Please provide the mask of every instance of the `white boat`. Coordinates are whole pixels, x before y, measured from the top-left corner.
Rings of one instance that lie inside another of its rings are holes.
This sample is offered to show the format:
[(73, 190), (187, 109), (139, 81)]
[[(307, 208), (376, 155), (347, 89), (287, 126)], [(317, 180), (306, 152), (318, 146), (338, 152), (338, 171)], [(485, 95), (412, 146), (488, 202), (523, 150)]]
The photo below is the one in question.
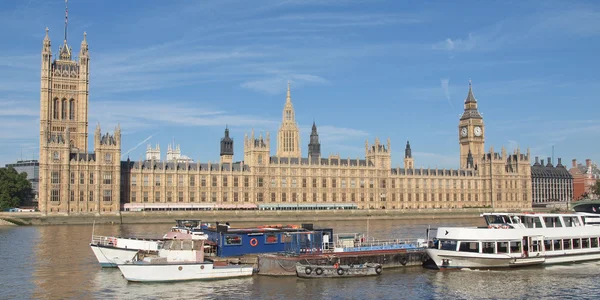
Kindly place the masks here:
[(188, 238), (192, 235), (202, 235), (203, 233), (200, 228), (200, 220), (176, 220), (177, 225), (171, 228), (171, 230), (164, 235), (162, 239), (147, 239), (131, 238), (112, 236), (102, 236), (92, 235), (90, 246), (99, 263), (103, 267), (117, 267), (118, 264), (124, 263), (133, 259), (139, 250), (151, 253), (156, 252), (160, 249), (165, 240), (181, 238)]
[(515, 267), (531, 265), (542, 265), (600, 260), (600, 226), (586, 223), (582, 215), (578, 214), (506, 213), (485, 213), (480, 215), (486, 219), (487, 227), (439, 227), (432, 246), (425, 250), (431, 259), (425, 265), (441, 269), (477, 268), (481, 269)]
[(253, 267), (242, 265), (231, 265), (215, 266), (212, 261), (204, 261), (204, 242), (206, 236), (195, 235), (187, 239), (179, 239), (166, 241), (156, 255), (147, 255), (140, 251), (131, 262), (117, 265), (123, 275), (128, 281), (141, 282), (164, 282), (175, 281), (221, 279), (248, 276), (253, 275)]

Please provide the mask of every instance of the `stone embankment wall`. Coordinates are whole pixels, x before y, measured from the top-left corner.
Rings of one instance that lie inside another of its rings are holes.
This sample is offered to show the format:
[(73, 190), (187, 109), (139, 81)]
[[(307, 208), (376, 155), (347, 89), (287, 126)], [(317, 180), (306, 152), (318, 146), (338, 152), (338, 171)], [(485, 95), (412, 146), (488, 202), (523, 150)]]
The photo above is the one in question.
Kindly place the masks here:
[(239, 211), (173, 211), (151, 212), (122, 212), (112, 215), (51, 215), (45, 216), (39, 213), (0, 213), (0, 219), (7, 219), (28, 225), (88, 224), (132, 224), (173, 223), (175, 219), (199, 219), (205, 222), (236, 222), (279, 223), (283, 224), (304, 222), (313, 223), (326, 221), (363, 220), (425, 220), (479, 218), (480, 213), (491, 212), (491, 209), (432, 209), (430, 210), (337, 210), (315, 211), (259, 211), (255, 210)]

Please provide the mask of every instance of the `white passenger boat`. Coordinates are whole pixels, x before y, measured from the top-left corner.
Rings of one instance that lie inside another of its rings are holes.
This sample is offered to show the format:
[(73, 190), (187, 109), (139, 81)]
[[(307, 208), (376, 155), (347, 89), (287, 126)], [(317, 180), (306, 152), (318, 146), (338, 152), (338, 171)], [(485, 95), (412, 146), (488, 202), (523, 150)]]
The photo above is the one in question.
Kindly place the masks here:
[(583, 215), (576, 214), (510, 213), (485, 213), (480, 215), (486, 219), (487, 227), (439, 227), (432, 247), (425, 249), (431, 259), (425, 264), (439, 269), (468, 268), (477, 268), (481, 269), (578, 262), (583, 261), (600, 260), (600, 226), (586, 223)]
[(147, 255), (140, 251), (132, 261), (117, 265), (124, 277), (129, 281), (142, 282), (161, 282), (195, 280), (207, 280), (249, 276), (253, 275), (253, 267), (244, 265), (227, 265), (217, 266), (211, 261), (204, 261), (204, 242), (207, 237), (206, 235), (195, 235), (188, 238), (165, 241), (162, 248), (159, 250), (157, 255)]
[(200, 228), (200, 220), (176, 220), (176, 226), (172, 227), (170, 231), (165, 234), (162, 239), (148, 239), (132, 238), (112, 236), (104, 236), (92, 235), (90, 246), (99, 263), (103, 267), (117, 267), (117, 265), (133, 259), (139, 250), (151, 253), (156, 253), (161, 247), (165, 240), (181, 238), (188, 238), (190, 235), (203, 234)]

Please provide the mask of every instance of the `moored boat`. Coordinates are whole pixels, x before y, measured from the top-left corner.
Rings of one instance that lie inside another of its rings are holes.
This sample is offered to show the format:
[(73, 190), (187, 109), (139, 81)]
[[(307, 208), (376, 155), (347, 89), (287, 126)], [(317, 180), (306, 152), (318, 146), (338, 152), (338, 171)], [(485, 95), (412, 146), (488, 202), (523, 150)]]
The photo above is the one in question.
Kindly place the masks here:
[(147, 255), (140, 251), (131, 262), (117, 265), (123, 275), (128, 281), (143, 282), (168, 282), (175, 281), (219, 279), (248, 276), (253, 275), (253, 267), (244, 265), (227, 265), (217, 266), (212, 261), (204, 259), (204, 242), (207, 236), (195, 235), (186, 238), (166, 241), (161, 249), (159, 250), (157, 255)]
[(157, 252), (161, 247), (165, 240), (181, 238), (186, 238), (192, 235), (197, 235), (202, 234), (199, 220), (176, 220), (176, 225), (160, 239), (145, 239), (129, 237), (105, 236), (92, 235), (90, 246), (99, 263), (103, 267), (117, 267), (117, 265), (127, 261), (131, 261), (140, 250), (151, 253)]
[(290, 233), (286, 243), (286, 251), (282, 253), (270, 254), (262, 254), (258, 256), (258, 275), (279, 276), (283, 275), (296, 276), (296, 263), (325, 265), (337, 262), (341, 265), (358, 265), (370, 263), (378, 263), (387, 268), (395, 268), (409, 266), (420, 266), (429, 258), (424, 251), (425, 239), (419, 239), (414, 241), (394, 240), (383, 240), (367, 239), (361, 234), (335, 234), (330, 238), (317, 230), (307, 232)]
[(356, 265), (341, 265), (337, 264), (331, 265), (317, 265), (296, 263), (296, 275), (301, 278), (338, 278), (351, 277), (374, 276), (382, 274), (382, 268), (381, 264), (371, 263)]
[(488, 226), (482, 227), (439, 227), (432, 247), (425, 249), (431, 259), (426, 263), (426, 267), (441, 269), (480, 268), (478, 269), (505, 268), (535, 265), (544, 265), (595, 260), (600, 260), (600, 226), (585, 223), (582, 215), (577, 214), (509, 213), (482, 213)]

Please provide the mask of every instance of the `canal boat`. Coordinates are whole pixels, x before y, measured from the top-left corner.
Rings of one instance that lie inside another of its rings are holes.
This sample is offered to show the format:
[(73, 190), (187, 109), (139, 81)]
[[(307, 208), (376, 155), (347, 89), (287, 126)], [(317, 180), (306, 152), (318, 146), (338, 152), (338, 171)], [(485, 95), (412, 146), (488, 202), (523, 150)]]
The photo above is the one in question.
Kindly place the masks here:
[(337, 262), (333, 265), (319, 265), (296, 263), (296, 273), (298, 277), (303, 278), (340, 278), (351, 277), (374, 276), (381, 275), (383, 269), (381, 264), (371, 263), (356, 265), (351, 264), (349, 265), (339, 265)]
[(198, 235), (203, 234), (199, 226), (200, 220), (176, 220), (176, 226), (172, 227), (170, 231), (165, 234), (162, 239), (145, 239), (132, 237), (102, 236), (92, 234), (90, 246), (99, 263), (103, 267), (117, 267), (118, 264), (132, 260), (138, 251), (157, 252), (161, 247), (165, 240), (189, 237), (191, 235)]
[(205, 260), (204, 253), (204, 243), (206, 239), (206, 235), (189, 235), (191, 236), (165, 241), (157, 254), (140, 251), (137, 253), (133, 260), (122, 264), (117, 265), (126, 280), (136, 282), (166, 282), (196, 280), (208, 280), (252, 276), (254, 267), (245, 265), (216, 264), (210, 260)]
[(600, 260), (600, 226), (584, 222), (584, 216), (576, 213), (565, 214), (535, 213), (485, 213), (481, 215), (486, 220), (486, 227), (438, 227), (432, 246), (425, 250), (431, 259), (424, 266), (439, 269), (451, 269), (472, 268), (481, 269), (504, 268), (537, 265), (545, 265), (596, 260)]

